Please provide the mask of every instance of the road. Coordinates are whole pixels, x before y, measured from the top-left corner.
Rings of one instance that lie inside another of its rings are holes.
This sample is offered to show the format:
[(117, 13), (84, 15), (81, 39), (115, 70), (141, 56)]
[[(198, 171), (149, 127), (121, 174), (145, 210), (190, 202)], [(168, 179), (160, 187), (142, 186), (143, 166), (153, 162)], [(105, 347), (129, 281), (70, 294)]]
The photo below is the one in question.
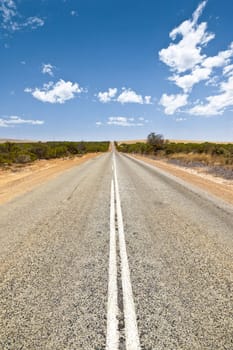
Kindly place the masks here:
[(74, 168), (0, 207), (0, 350), (69, 350), (86, 349), (101, 350), (105, 349), (150, 350), (212, 350), (233, 349), (233, 211), (232, 207), (151, 166), (121, 154), (107, 153)]

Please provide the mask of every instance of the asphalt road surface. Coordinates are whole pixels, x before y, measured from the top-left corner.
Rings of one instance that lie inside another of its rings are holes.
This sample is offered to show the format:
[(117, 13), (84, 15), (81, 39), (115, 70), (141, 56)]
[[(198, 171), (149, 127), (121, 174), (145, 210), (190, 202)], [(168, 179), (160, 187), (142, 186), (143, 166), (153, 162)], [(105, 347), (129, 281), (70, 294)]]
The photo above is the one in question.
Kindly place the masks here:
[(233, 350), (233, 207), (151, 166), (123, 155), (108, 153), (69, 170), (48, 182), (0, 207), (0, 350), (23, 350), (105, 350), (140, 350)]

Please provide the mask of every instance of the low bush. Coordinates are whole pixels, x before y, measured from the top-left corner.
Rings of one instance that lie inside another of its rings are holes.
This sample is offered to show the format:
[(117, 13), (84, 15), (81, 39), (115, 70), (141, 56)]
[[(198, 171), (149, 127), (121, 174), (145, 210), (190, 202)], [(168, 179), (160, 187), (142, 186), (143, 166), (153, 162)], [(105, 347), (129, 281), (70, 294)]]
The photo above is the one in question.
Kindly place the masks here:
[(148, 135), (147, 142), (145, 143), (126, 144), (126, 143), (116, 144), (118, 151), (126, 153), (149, 154), (157, 157), (161, 157), (173, 160), (175, 159), (179, 160), (184, 163), (200, 163), (208, 165), (212, 164), (215, 165), (233, 165), (233, 143), (224, 144), (212, 143), (211, 142), (197, 143), (189, 142), (191, 143), (181, 143), (169, 142), (168, 140), (164, 140), (162, 135), (153, 133)]
[(7, 142), (0, 145), (0, 165), (8, 165), (14, 163), (19, 163), (23, 164), (31, 162), (37, 159), (48, 159), (66, 157), (80, 155), (87, 153), (102, 152), (108, 151), (109, 147), (109, 141), (99, 142), (69, 142), (63, 141), (65, 142), (49, 142), (41, 143), (43, 142), (31, 143), (13, 143)]

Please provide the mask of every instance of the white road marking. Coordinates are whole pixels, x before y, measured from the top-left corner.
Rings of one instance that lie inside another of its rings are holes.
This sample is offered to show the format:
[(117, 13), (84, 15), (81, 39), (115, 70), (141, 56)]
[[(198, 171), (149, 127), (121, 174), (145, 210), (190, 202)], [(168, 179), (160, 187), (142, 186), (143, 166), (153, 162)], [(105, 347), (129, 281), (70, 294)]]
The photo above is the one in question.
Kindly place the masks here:
[(113, 152), (114, 181), (115, 183), (116, 206), (118, 225), (119, 241), (121, 264), (121, 269), (122, 285), (123, 295), (124, 315), (125, 327), (126, 349), (129, 350), (141, 350), (140, 344), (137, 326), (135, 307), (134, 304), (132, 288), (130, 278), (130, 273), (128, 259), (127, 255), (125, 238), (122, 212), (117, 175), (115, 155)]
[(117, 267), (116, 244), (116, 240), (115, 217), (115, 203), (114, 186), (114, 182), (112, 179), (111, 186), (111, 190), (110, 213), (110, 240), (109, 263), (109, 270), (108, 293), (108, 301), (107, 324), (106, 349), (107, 350), (118, 350), (119, 342), (118, 322), (117, 317), (118, 313), (117, 292)]

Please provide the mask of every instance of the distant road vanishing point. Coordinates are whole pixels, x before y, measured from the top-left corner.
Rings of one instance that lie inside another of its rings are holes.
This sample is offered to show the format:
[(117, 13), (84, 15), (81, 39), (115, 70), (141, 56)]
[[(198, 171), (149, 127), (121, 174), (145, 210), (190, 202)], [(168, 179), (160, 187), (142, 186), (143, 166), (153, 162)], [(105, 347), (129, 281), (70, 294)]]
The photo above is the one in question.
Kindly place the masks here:
[(140, 350), (215, 350), (233, 350), (233, 319), (232, 315), (233, 293), (233, 207), (218, 199), (150, 165), (117, 152), (114, 150), (71, 169), (7, 203), (0, 207), (0, 349), (7, 350), (89, 350)]

